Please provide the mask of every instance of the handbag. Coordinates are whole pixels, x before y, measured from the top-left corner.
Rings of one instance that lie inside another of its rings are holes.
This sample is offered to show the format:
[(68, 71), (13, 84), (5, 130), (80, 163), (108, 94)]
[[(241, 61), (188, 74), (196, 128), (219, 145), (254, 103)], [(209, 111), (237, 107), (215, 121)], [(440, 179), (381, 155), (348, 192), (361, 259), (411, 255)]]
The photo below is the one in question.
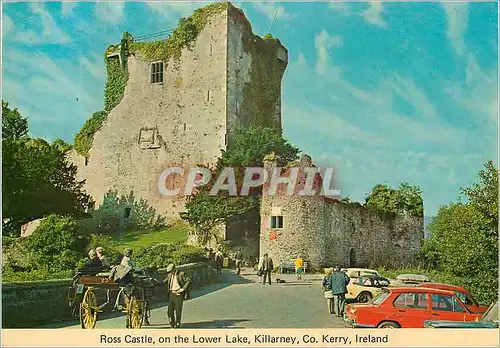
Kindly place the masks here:
[(334, 295), (332, 291), (330, 290), (326, 290), (328, 291), (324, 291), (324, 296), (326, 299), (330, 299), (334, 298)]

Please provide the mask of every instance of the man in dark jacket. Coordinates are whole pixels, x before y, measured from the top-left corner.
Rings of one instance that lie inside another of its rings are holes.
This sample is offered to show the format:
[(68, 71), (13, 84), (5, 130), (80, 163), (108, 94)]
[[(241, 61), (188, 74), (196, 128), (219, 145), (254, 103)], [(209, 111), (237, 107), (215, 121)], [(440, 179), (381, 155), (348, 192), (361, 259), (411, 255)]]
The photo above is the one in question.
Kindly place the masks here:
[(266, 278), (268, 279), (269, 285), (273, 284), (271, 282), (271, 272), (272, 272), (274, 268), (273, 264), (273, 260), (269, 257), (267, 253), (265, 253), (263, 258), (261, 267), (260, 271), (262, 274), (262, 284), (264, 285), (266, 282)]
[(334, 273), (330, 277), (330, 288), (334, 296), (334, 309), (335, 313), (338, 317), (342, 317), (344, 315), (345, 307), (345, 295), (347, 292), (347, 286), (350, 281), (349, 277), (343, 272), (341, 270), (338, 264), (334, 269)]
[(173, 264), (169, 264), (167, 268), (168, 274), (164, 281), (166, 285), (168, 308), (167, 314), (169, 318), (170, 324), (172, 328), (179, 328), (181, 324), (181, 319), (184, 299), (186, 290), (190, 286), (190, 281), (183, 272), (179, 272)]
[(240, 275), (242, 264), (242, 253), (240, 248), (236, 253), (235, 255), (236, 267), (236, 274)]

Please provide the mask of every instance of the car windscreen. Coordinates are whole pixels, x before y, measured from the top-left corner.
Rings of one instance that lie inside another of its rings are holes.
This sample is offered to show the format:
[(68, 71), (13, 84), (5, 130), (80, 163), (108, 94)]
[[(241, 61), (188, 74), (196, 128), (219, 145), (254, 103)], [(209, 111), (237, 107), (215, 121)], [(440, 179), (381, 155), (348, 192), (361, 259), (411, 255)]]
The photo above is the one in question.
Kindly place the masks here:
[(495, 304), (491, 305), (489, 309), (483, 314), (482, 319), (482, 320), (494, 322), (494, 323), (498, 323), (498, 309), (499, 305), (497, 301)]
[(372, 299), (369, 303), (375, 305), (379, 305), (389, 296), (390, 292), (388, 291), (383, 291), (374, 297)]

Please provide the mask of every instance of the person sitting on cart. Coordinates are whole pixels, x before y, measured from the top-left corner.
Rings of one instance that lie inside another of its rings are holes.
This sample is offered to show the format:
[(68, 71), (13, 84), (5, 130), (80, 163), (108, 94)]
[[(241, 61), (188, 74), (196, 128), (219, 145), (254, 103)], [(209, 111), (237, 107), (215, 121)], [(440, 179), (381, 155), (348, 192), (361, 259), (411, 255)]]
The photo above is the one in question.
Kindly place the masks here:
[(97, 256), (101, 262), (103, 268), (105, 269), (109, 269), (111, 265), (110, 265), (108, 257), (105, 254), (105, 249), (102, 247), (98, 247), (97, 246), (96, 251)]
[(98, 257), (95, 250), (93, 249), (92, 249), (88, 251), (89, 260), (86, 261), (85, 266), (87, 268), (97, 268), (102, 267), (102, 263), (100, 259)]
[(126, 248), (124, 251), (123, 255), (124, 255), (121, 261), (121, 265), (126, 266), (132, 269), (136, 266), (134, 261), (132, 260), (133, 250), (130, 248)]

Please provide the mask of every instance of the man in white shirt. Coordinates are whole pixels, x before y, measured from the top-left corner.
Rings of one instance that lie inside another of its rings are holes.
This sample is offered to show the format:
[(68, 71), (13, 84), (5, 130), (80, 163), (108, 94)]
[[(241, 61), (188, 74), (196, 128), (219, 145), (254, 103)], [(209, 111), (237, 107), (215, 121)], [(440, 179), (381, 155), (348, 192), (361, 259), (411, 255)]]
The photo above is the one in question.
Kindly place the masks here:
[(167, 297), (168, 305), (167, 314), (169, 318), (170, 324), (172, 328), (179, 328), (181, 324), (181, 319), (184, 299), (186, 290), (190, 284), (190, 280), (186, 277), (184, 273), (177, 271), (175, 265), (169, 264), (167, 268), (168, 274), (164, 281), (166, 284)]

